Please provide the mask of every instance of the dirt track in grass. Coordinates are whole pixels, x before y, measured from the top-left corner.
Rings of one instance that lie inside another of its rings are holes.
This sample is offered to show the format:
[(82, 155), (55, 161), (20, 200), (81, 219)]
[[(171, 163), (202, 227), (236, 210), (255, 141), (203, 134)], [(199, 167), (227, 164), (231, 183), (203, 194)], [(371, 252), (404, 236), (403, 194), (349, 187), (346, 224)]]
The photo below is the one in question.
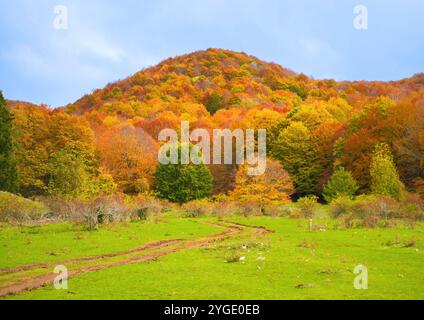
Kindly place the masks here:
[[(18, 274), (22, 272), (41, 269), (49, 269), (49, 272), (40, 275), (29, 277), (24, 276), (15, 280), (11, 283), (0, 287), (0, 297), (18, 294), (45, 286), (53, 285), (56, 275), (50, 269), (55, 266), (60, 265), (69, 265), (81, 263), (93, 263), (93, 265), (78, 267), (68, 271), (68, 279), (85, 273), (92, 272), (112, 267), (130, 264), (154, 261), (164, 256), (180, 251), (197, 248), (207, 245), (214, 242), (221, 241), (236, 236), (246, 230), (248, 230), (250, 236), (259, 236), (271, 232), (267, 228), (231, 223), (225, 223), (221, 224), (211, 223), (205, 223), (215, 227), (224, 227), (227, 229), (220, 233), (197, 239), (179, 239), (163, 240), (149, 243), (137, 248), (120, 252), (95, 256), (72, 259), (60, 262), (54, 262), (38, 263), (20, 266), (14, 268), (0, 269), (0, 275)], [(106, 261), (109, 259), (116, 259), (116, 261)]]

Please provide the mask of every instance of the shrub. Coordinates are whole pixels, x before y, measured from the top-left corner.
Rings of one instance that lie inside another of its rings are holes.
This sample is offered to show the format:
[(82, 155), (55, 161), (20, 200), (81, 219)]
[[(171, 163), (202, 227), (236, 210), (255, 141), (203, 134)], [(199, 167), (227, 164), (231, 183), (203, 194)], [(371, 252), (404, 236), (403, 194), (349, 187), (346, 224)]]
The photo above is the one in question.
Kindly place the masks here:
[(97, 217), (98, 224), (104, 224), (116, 222), (127, 222), (131, 220), (132, 216), (132, 209), (122, 195), (118, 195), (111, 197), (101, 197), (96, 199), (92, 201), (87, 202), (88, 204), (89, 212), (87, 213), (93, 212), (94, 217), (98, 216)]
[(399, 210), (399, 216), (407, 221), (411, 227), (415, 227), (416, 223), (424, 220), (424, 202), (419, 195), (413, 194), (406, 194), (405, 199), (401, 202)]
[(318, 199), (316, 196), (310, 195), (311, 196), (306, 196), (298, 200), (297, 203), (298, 208), (299, 208), (304, 216), (304, 217), (309, 219), (313, 217), (318, 206)]
[(301, 219), (305, 218), (304, 214), (299, 208), (295, 208), (289, 212), (289, 218), (294, 219)]
[(148, 216), (148, 208), (144, 207), (144, 208), (137, 209), (136, 212), (136, 216), (141, 220), (147, 220)]
[(210, 201), (203, 199), (201, 200), (195, 200), (187, 203), (182, 206), (183, 209), (186, 217), (196, 217), (208, 215), (212, 214), (214, 209), (213, 210), (213, 205)]
[(268, 204), (263, 207), (263, 214), (267, 216), (275, 217), (279, 216), (282, 211), (282, 207), (278, 205), (272, 204)]
[(411, 204), (405, 204), (405, 205), (401, 207), (401, 215), (402, 213), (404, 219), (408, 222), (411, 227), (415, 227), (417, 223), (417, 222), (422, 221), (424, 220), (424, 214), (423, 210), (415, 205)]
[(333, 218), (337, 218), (341, 216), (341, 215), (345, 215), (351, 212), (353, 204), (353, 200), (349, 197), (347, 196), (340, 196), (342, 197), (338, 197), (331, 201), (330, 205), (330, 209), (331, 215)]
[(294, 209), (291, 205), (283, 205), (279, 207), (278, 217), (290, 217)]
[(338, 168), (334, 173), (327, 184), (325, 186), (323, 191), (323, 195), (326, 201), (330, 202), (334, 199), (341, 196), (348, 197), (353, 197), (358, 189), (356, 182), (351, 173), (347, 171), (343, 168)]
[(133, 213), (132, 215), (133, 219), (148, 220), (156, 217), (163, 212), (165, 212), (171, 209), (170, 204), (159, 200), (149, 195), (140, 195), (134, 198), (130, 198), (129, 202), (132, 208)]
[(361, 196), (352, 202), (352, 206), (343, 214), (341, 216), (346, 227), (390, 227), (396, 225), (398, 220), (404, 220), (413, 226), (419, 221), (424, 220), (424, 208), (417, 204), (404, 201), (397, 201), (390, 197), (378, 196), (374, 196)]
[(83, 215), (86, 224), (89, 230), (97, 229), (99, 224), (107, 224), (117, 222), (127, 222), (131, 220), (131, 212), (126, 204), (121, 201), (121, 199), (99, 198), (94, 201), (86, 202), (85, 210), (83, 210)]
[(424, 198), (423, 198), (418, 194), (410, 193), (406, 193), (402, 202), (406, 203), (413, 204), (419, 207), (424, 211)]
[(42, 218), (49, 213), (49, 208), (43, 204), (39, 202), (30, 200), (10, 193), (4, 192), (0, 192), (0, 221), (4, 222), (15, 223), (26, 223), (38, 220)]
[(378, 200), (376, 196), (360, 196), (354, 201), (350, 211), (343, 215), (342, 218), (344, 226), (349, 228), (360, 227), (369, 227), (373, 228), (378, 226), (379, 218), (384, 216), (388, 216), (387, 210), (392, 204), (393, 199), (389, 198), (382, 199)]
[(239, 208), (239, 213), (246, 217), (254, 215), (261, 215), (265, 212), (263, 212), (263, 207), (261, 203), (256, 201), (243, 201), (238, 204)]
[(89, 182), (90, 187), (87, 191), (88, 194), (92, 196), (109, 196), (113, 195), (116, 191), (117, 189), (117, 185), (114, 181), (112, 175), (104, 173), (100, 173), (98, 177), (94, 178), (92, 178), (90, 184)]
[(241, 256), (240, 252), (234, 250), (225, 254), (225, 261), (228, 263), (235, 263), (241, 261), (242, 257), (242, 254)]
[(58, 219), (70, 221), (74, 223), (81, 223), (86, 225), (89, 231), (97, 229), (99, 224), (106, 224), (116, 222), (125, 222), (131, 220), (132, 212), (132, 207), (127, 203), (122, 195), (117, 195), (112, 197), (100, 197), (96, 199), (88, 200), (78, 200), (74, 199), (68, 200), (61, 198), (54, 198), (46, 199), (46, 201)]
[(86, 224), (88, 229), (92, 230), (97, 228), (99, 224), (105, 224), (119, 222), (125, 222), (137, 220), (155, 220), (161, 213), (170, 208), (169, 204), (158, 200), (148, 195), (143, 195), (135, 197), (131, 197), (121, 194), (117, 194), (113, 196), (101, 197), (89, 200), (76, 200), (78, 199), (69, 200), (62, 198), (47, 198), (43, 200), (50, 207), (55, 219), (70, 221), (76, 223)]
[(214, 214), (221, 218), (228, 216), (229, 216), (240, 213), (240, 209), (239, 205), (230, 197), (221, 195), (216, 197), (214, 202), (213, 205), (213, 214)]

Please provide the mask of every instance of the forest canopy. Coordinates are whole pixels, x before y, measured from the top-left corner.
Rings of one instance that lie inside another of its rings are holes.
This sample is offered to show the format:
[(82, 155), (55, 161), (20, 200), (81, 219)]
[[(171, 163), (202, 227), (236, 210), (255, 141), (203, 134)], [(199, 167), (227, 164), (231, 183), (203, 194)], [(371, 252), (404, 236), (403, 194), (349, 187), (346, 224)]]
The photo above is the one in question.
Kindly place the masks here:
[[(348, 192), (365, 193), (378, 189), (375, 175), (382, 170), (403, 190), (424, 194), (424, 74), (418, 74), (410, 78), (391, 82), (337, 82), (333, 80), (317, 80), (245, 54), (221, 49), (209, 49), (166, 60), (158, 65), (139, 72), (126, 79), (108, 85), (62, 108), (52, 110), (46, 106), (14, 101), (8, 101), (1, 106), (2, 161), (8, 163), (9, 171), (0, 173), (14, 177), (15, 185), (2, 186), (2, 189), (15, 191), (27, 197), (56, 194), (72, 197), (86, 197), (118, 191), (131, 195), (153, 192), (158, 163), (157, 156), (161, 143), (157, 134), (163, 129), (169, 128), (178, 131), (182, 121), (189, 121), (191, 129), (201, 128), (211, 131), (215, 128), (267, 129), (268, 156), (274, 167), (281, 166), (280, 171), (285, 173), (286, 184), (294, 187), (282, 198), (316, 195), (322, 199), (334, 197), (328, 186), (347, 180), (352, 184)], [(212, 174), (213, 194), (246, 193), (237, 183), (241, 178), (239, 167), (232, 165), (209, 165), (204, 168)], [(380, 154), (380, 162), (376, 162), (376, 146), (385, 144), (386, 157)], [(58, 162), (67, 163), (71, 171), (61, 170)], [(67, 183), (71, 178), (74, 185)]]

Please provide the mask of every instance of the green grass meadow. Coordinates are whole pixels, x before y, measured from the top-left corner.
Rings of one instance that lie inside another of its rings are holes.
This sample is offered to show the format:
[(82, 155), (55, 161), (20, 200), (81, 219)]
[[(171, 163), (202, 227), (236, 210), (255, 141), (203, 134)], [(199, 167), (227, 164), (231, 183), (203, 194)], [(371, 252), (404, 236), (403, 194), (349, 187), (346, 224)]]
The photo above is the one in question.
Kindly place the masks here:
[[(318, 220), (314, 222), (319, 228), (309, 232), (308, 221), (283, 218), (259, 217), (229, 217), (224, 220), (254, 226), (263, 226), (275, 232), (258, 236), (243, 233), (199, 248), (182, 250), (149, 262), (122, 265), (79, 275), (69, 280), (68, 290), (57, 290), (52, 285), (15, 296), (8, 296), (7, 299), (211, 299), (424, 299), (424, 228), (422, 224), (413, 229), (403, 226), (381, 229), (342, 229), (334, 227), (334, 221)], [(185, 219), (169, 215), (159, 222), (135, 222), (121, 226), (110, 225), (93, 232), (89, 232), (80, 227), (69, 224), (55, 224), (38, 227), (0, 227), (0, 269), (41, 262), (60, 262), (68, 259), (117, 252), (137, 247), (147, 242), (165, 239), (194, 239), (222, 232), (222, 228), (212, 226), (204, 223), (218, 221), (213, 217)], [(355, 290), (353, 283), (356, 276), (353, 272), (356, 265), (365, 265), (368, 270), (368, 290)], [(0, 275), (0, 285), (14, 280), (10, 275)], [(236, 257), (236, 262), (228, 262), (228, 257)]]

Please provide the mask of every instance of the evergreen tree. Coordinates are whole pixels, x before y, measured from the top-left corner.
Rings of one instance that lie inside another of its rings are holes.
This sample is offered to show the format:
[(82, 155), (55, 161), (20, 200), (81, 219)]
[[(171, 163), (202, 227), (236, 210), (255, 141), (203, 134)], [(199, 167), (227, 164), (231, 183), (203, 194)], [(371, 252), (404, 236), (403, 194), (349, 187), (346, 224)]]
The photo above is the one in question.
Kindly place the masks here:
[[(155, 174), (154, 189), (159, 198), (180, 204), (194, 200), (205, 198), (210, 196), (212, 192), (212, 176), (207, 166), (201, 161), (198, 162), (201, 164), (181, 164), (181, 147), (178, 148), (179, 158), (179, 164), (165, 164), (161, 163), (157, 166)], [(190, 147), (190, 151), (192, 151), (192, 147)], [(202, 157), (199, 153), (198, 157)]]
[(213, 115), (222, 108), (222, 97), (216, 93), (214, 92), (207, 101), (206, 106), (207, 111), (212, 115)]
[(358, 187), (355, 180), (350, 172), (345, 170), (342, 166), (336, 170), (328, 182), (325, 186), (323, 192), (324, 199), (328, 202), (330, 202), (335, 199), (341, 196), (353, 197), (358, 189)]
[(18, 178), (16, 167), (16, 162), (14, 158), (13, 152), (12, 131), (12, 116), (8, 109), (6, 108), (6, 104), (1, 91), (0, 92), (0, 190), (4, 191), (13, 192), (17, 192)]

